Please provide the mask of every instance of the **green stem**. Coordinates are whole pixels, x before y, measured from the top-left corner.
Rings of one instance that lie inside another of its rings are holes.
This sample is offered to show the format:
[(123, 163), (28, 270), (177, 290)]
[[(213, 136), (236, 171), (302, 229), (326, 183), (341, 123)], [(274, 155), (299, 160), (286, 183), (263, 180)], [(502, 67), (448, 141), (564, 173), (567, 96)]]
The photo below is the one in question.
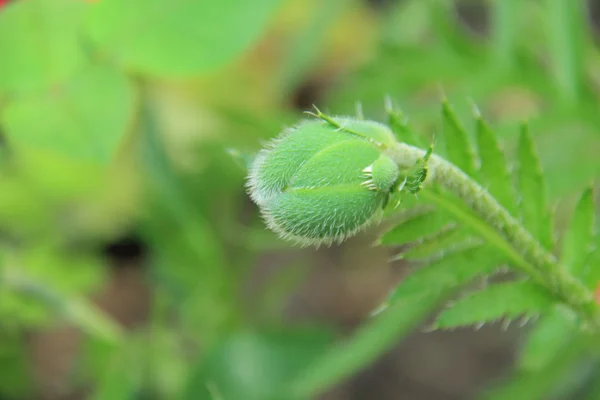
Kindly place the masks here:
[[(525, 228), (482, 187), (453, 164), (438, 156), (432, 154), (428, 163), (429, 171), (427, 182), (438, 184), (451, 192), (461, 200), (494, 230), (501, 241), (491, 241), (489, 232), (481, 232), (486, 239), (494, 244), (507, 254), (519, 268), (550, 290), (560, 299), (578, 313), (595, 329), (600, 330), (600, 309), (596, 306), (593, 294), (583, 285), (563, 268), (552, 254), (547, 251)], [(409, 168), (425, 155), (425, 151), (407, 144), (399, 143), (393, 148), (387, 150), (388, 155), (402, 168)]]
[(515, 19), (518, 15), (517, 10), (521, 0), (494, 0), (492, 4), (492, 19), (493, 17), (492, 28), (493, 50), (498, 64), (502, 67), (507, 68), (513, 66), (516, 50), (517, 36)]
[(582, 61), (583, 53), (581, 43), (582, 39), (581, 30), (586, 23), (581, 6), (581, 0), (547, 0), (547, 24), (546, 29), (549, 37), (551, 58), (557, 87), (564, 100), (569, 104), (574, 103), (581, 94), (582, 76)]
[(116, 323), (100, 309), (86, 299), (78, 296), (71, 296), (67, 297), (47, 286), (32, 280), (20, 273), (17, 268), (11, 268), (5, 267), (0, 275), (0, 290), (4, 289), (40, 301), (42, 304), (65, 318), (84, 332), (98, 339), (104, 340), (107, 343), (113, 344), (117, 343), (122, 339), (123, 333), (121, 327)]

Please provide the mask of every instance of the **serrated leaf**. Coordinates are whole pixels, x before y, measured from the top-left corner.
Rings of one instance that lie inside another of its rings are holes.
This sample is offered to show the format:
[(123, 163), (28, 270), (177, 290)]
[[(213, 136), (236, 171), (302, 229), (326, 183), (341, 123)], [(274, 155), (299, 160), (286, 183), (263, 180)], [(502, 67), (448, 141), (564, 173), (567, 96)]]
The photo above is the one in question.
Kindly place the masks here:
[(477, 116), (476, 124), (477, 128), (477, 141), (478, 151), (481, 163), (479, 168), (480, 180), (486, 188), (498, 201), (502, 205), (511, 213), (516, 209), (516, 203), (513, 189), (504, 154), (494, 134), (481, 116)]
[(442, 101), (443, 128), (444, 141), (449, 160), (457, 166), (464, 172), (470, 176), (475, 176), (475, 154), (469, 141), (468, 134), (458, 119), (456, 115), (446, 99)]
[(541, 168), (539, 159), (535, 149), (534, 144), (527, 125), (523, 124), (519, 139), (518, 154), (519, 165), (518, 172), (518, 194), (521, 198), (520, 207), (520, 213), (524, 225), (547, 249), (552, 249), (553, 245), (552, 234), (552, 220), (551, 215), (548, 210), (546, 189), (546, 185)]
[(546, 367), (551, 360), (558, 354), (569, 341), (573, 333), (572, 324), (566, 316), (564, 310), (556, 309), (543, 317), (533, 328), (528, 335), (527, 340), (522, 350), (519, 362), (519, 368), (524, 371), (533, 371), (540, 370)]
[(588, 188), (581, 196), (574, 210), (570, 225), (564, 235), (562, 247), (561, 263), (574, 275), (582, 279), (586, 273), (584, 269), (589, 256), (593, 248), (594, 230), (594, 201), (592, 188)]
[(411, 243), (399, 256), (403, 259), (411, 260), (428, 257), (435, 257), (442, 256), (447, 252), (451, 252), (470, 245), (480, 244), (481, 241), (470, 236), (468, 231), (454, 225), (450, 225), (445, 228), (429, 236), (422, 238), (420, 241)]
[(517, 281), (519, 282), (502, 283), (491, 285), (480, 291), (472, 293), (458, 300), (447, 309), (440, 313), (433, 327), (444, 329), (489, 322), (505, 318), (512, 319), (522, 315), (529, 315), (540, 314), (553, 305), (553, 299), (551, 295), (538, 285), (528, 281)]
[(447, 214), (441, 211), (433, 209), (434, 210), (425, 210), (415, 213), (384, 234), (380, 239), (378, 243), (384, 245), (401, 245), (418, 241), (439, 231), (448, 226), (453, 224), (451, 220)]
[(454, 196), (436, 187), (432, 187), (422, 192), (422, 198), (431, 202), (438, 206), (450, 215), (458, 222), (471, 230), (492, 246), (501, 251), (511, 262), (513, 266), (518, 266), (529, 273), (535, 274), (535, 271), (531, 271), (528, 265), (517, 251), (497, 232), (484, 220), (477, 215), (460, 200)]
[(416, 295), (423, 295), (432, 294), (448, 288), (454, 288), (468, 283), (478, 276), (492, 274), (504, 260), (495, 251), (485, 246), (478, 246), (450, 254), (429, 265), (421, 267), (408, 275), (390, 295), (387, 301), (388, 305)]
[(386, 105), (386, 110), (388, 114), (388, 125), (399, 140), (408, 144), (420, 147), (424, 147), (424, 141), (421, 136), (415, 133), (410, 127), (408, 123), (408, 119), (401, 110), (393, 108), (390, 100)]

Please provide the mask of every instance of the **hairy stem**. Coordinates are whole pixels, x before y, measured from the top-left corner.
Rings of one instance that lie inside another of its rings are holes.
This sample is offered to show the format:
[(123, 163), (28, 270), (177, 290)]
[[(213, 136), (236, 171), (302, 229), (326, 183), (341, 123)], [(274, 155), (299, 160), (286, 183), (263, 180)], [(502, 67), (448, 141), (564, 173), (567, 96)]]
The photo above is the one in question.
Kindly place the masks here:
[[(496, 244), (503, 251), (509, 255), (515, 264), (539, 283), (549, 289), (560, 299), (580, 315), (595, 329), (600, 329), (600, 310), (595, 304), (593, 294), (559, 264), (556, 258), (549, 252), (504, 208), (483, 188), (453, 164), (438, 156), (432, 154), (428, 162), (429, 173), (426, 183), (435, 183), (445, 188), (455, 195), (480, 217), (503, 239), (503, 243)], [(399, 143), (394, 147), (387, 150), (387, 154), (401, 167), (406, 168), (410, 167), (425, 155), (425, 151), (407, 144)]]

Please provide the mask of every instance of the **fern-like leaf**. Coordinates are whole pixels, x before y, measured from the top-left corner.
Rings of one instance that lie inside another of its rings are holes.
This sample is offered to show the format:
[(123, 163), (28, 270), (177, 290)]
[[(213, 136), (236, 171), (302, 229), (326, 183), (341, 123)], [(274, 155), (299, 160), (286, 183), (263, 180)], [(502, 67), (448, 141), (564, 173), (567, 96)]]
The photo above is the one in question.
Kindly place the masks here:
[(518, 191), (521, 198), (520, 209), (522, 220), (525, 227), (548, 249), (552, 249), (553, 245), (552, 232), (552, 219), (548, 209), (546, 194), (546, 184), (543, 176), (539, 159), (535, 149), (533, 141), (529, 132), (528, 126), (524, 124), (521, 130), (519, 142), (518, 155), (519, 164), (518, 173)]
[(494, 134), (478, 112), (476, 115), (476, 125), (477, 129), (476, 134), (477, 144), (480, 161), (479, 175), (481, 181), (487, 189), (509, 212), (513, 213), (516, 208), (516, 204), (514, 192), (506, 162), (505, 155), (498, 142)]
[(433, 208), (422, 208), (413, 208), (411, 212), (407, 212), (400, 222), (380, 238), (378, 243), (384, 245), (401, 245), (413, 242), (416, 242), (454, 224), (447, 214)]
[(561, 262), (575, 276), (582, 278), (586, 275), (585, 267), (593, 247), (594, 233), (594, 207), (593, 190), (590, 188), (583, 192), (574, 210), (570, 225), (563, 238)]
[(388, 305), (416, 295), (423, 295), (434, 294), (449, 288), (455, 288), (467, 284), (478, 276), (491, 274), (498, 269), (504, 259), (486, 246), (472, 246), (472, 247), (451, 253), (437, 259), (432, 262), (427, 262), (428, 265), (418, 268), (405, 278), (400, 284), (390, 295), (387, 301)]
[(553, 300), (550, 294), (539, 286), (529, 281), (519, 281), (515, 282), (503, 283), (491, 285), (480, 291), (472, 293), (458, 300), (447, 309), (441, 312), (433, 326), (444, 329), (496, 321), (502, 319), (511, 320), (521, 316), (530, 316), (540, 314), (553, 305)]
[(416, 134), (409, 126), (408, 119), (400, 109), (394, 108), (389, 97), (386, 101), (386, 111), (388, 115), (388, 124), (392, 131), (400, 141), (404, 142), (413, 146), (424, 147), (425, 144), (422, 136)]
[(465, 129), (457, 117), (454, 111), (445, 98), (442, 102), (443, 130), (443, 141), (445, 145), (449, 160), (461, 169), (462, 171), (471, 176), (475, 176), (475, 153), (469, 141), (468, 135)]

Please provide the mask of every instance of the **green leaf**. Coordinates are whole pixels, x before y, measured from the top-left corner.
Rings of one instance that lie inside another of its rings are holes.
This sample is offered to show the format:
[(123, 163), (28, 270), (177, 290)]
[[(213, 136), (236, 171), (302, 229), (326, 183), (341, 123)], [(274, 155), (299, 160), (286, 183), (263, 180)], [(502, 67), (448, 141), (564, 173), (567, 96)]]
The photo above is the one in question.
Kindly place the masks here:
[(525, 371), (537, 371), (547, 367), (552, 360), (569, 342), (574, 333), (572, 323), (566, 316), (564, 310), (556, 309), (551, 312), (543, 316), (541, 320), (535, 325), (529, 334), (522, 351), (519, 363), (520, 370)]
[(87, 22), (88, 32), (101, 49), (121, 65), (150, 75), (167, 77), (178, 76), (188, 76), (213, 70), (230, 61), (248, 48), (258, 39), (281, 0), (261, 0), (249, 2), (242, 2), (235, 0), (208, 1), (168, 0), (102, 0), (92, 5)]
[(7, 325), (3, 325), (3, 328), (0, 332), (0, 395), (7, 398), (31, 398), (32, 384), (30, 375), (29, 354), (28, 355), (29, 347), (22, 332), (17, 329), (11, 330)]
[(582, 278), (588, 273), (584, 269), (593, 248), (594, 232), (594, 197), (592, 188), (588, 188), (581, 196), (574, 210), (569, 228), (565, 233), (562, 246), (561, 263), (576, 277)]
[(517, 282), (503, 283), (491, 285), (480, 291), (472, 293), (458, 300), (439, 315), (433, 327), (444, 329), (489, 322), (505, 318), (510, 320), (523, 315), (529, 315), (540, 314), (553, 305), (553, 298), (541, 287), (529, 281), (521, 281)]
[(514, 193), (506, 162), (505, 155), (500, 147), (495, 135), (479, 114), (476, 117), (478, 153), (481, 161), (479, 170), (480, 180), (486, 188), (498, 201), (502, 205), (511, 213), (515, 211), (516, 206)]
[(518, 171), (518, 194), (521, 198), (520, 211), (524, 226), (548, 249), (552, 249), (553, 245), (552, 234), (552, 220), (551, 215), (548, 210), (546, 195), (546, 184), (542, 173), (539, 159), (535, 150), (533, 140), (529, 132), (528, 126), (524, 124), (521, 130), (519, 142), (518, 153), (519, 166)]
[(308, 399), (315, 398), (329, 387), (350, 376), (369, 364), (409, 333), (415, 326), (423, 321), (429, 313), (450, 295), (451, 291), (447, 289), (435, 292), (427, 296), (418, 295), (393, 305), (377, 315), (357, 331), (353, 336), (326, 352), (307, 368), (304, 372), (297, 375), (290, 385), (290, 395), (277, 398), (300, 399)]
[(384, 245), (400, 245), (420, 241), (424, 238), (433, 234), (453, 224), (447, 213), (433, 209), (424, 209), (420, 210), (411, 210), (404, 220), (387, 232), (380, 238), (378, 243)]
[(475, 176), (475, 155), (468, 138), (468, 135), (446, 98), (442, 102), (443, 130), (443, 142), (445, 143), (448, 159), (469, 176)]
[(288, 396), (274, 397), (276, 393), (280, 393), (288, 382), (311, 364), (319, 355), (325, 351), (333, 339), (330, 332), (314, 329), (297, 329), (286, 331), (264, 332), (238, 332), (225, 339), (205, 356), (201, 357), (200, 363), (191, 374), (182, 399), (206, 400), (219, 399), (236, 399), (259, 400), (282, 398), (291, 398)]
[(67, 157), (71, 159), (103, 165), (111, 161), (133, 115), (134, 99), (134, 90), (132, 85), (122, 73), (102, 66), (95, 66), (79, 73), (63, 86), (41, 94), (28, 96), (10, 103), (5, 109), (1, 116), (10, 145), (18, 152), (49, 153)]
[(512, 246), (506, 239), (493, 229), (487, 222), (476, 215), (460, 200), (444, 191), (433, 188), (429, 188), (426, 190), (422, 191), (422, 198), (435, 204), (448, 213), (453, 216), (455, 220), (479, 235), (488, 243), (497, 249), (503, 252), (512, 265), (520, 268), (531, 276), (539, 276), (538, 272), (534, 270)]
[(419, 147), (424, 147), (424, 141), (421, 136), (417, 134), (410, 128), (407, 117), (401, 110), (394, 107), (390, 98), (386, 98), (386, 111), (388, 115), (388, 125), (399, 140), (408, 144)]
[(598, 289), (600, 286), (600, 235), (596, 235), (594, 239), (594, 244), (595, 248), (588, 257), (586, 264), (592, 268), (588, 268), (583, 280), (587, 287), (592, 290)]
[(481, 244), (481, 240), (472, 236), (468, 230), (460, 228), (455, 225), (451, 225), (446, 228), (427, 237), (424, 237), (421, 241), (411, 243), (400, 253), (398, 258), (410, 260), (419, 260), (419, 258), (432, 257), (430, 258), (444, 257), (447, 253), (451, 253), (477, 244)]
[(83, 1), (59, 0), (26, 0), (12, 3), (3, 7), (0, 13), (0, 69), (0, 92), (24, 92), (40, 89), (59, 82), (70, 76), (84, 61), (84, 56), (80, 45), (81, 41), (79, 30), (82, 12), (86, 6)]
[(478, 276), (484, 276), (493, 273), (502, 262), (502, 258), (488, 247), (484, 246), (477, 246), (447, 255), (428, 265), (418, 268), (406, 277), (390, 295), (387, 301), (388, 306), (404, 299), (419, 295), (429, 295), (452, 288), (456, 288), (470, 282)]
[(481, 398), (487, 400), (537, 399), (544, 399), (546, 394), (550, 392), (561, 383), (564, 378), (571, 372), (585, 349), (585, 344), (580, 340), (572, 338), (558, 354), (553, 355), (550, 361), (546, 363), (544, 367), (530, 372), (518, 372), (503, 385), (484, 394)]
[(346, 16), (343, 11), (349, 4), (349, 0), (331, 0), (322, 3), (317, 6), (308, 7), (310, 14), (308, 21), (301, 29), (294, 29), (294, 36), (288, 45), (286, 45), (285, 53), (277, 82), (280, 82), (282, 92), (284, 96), (290, 96), (295, 89), (303, 82), (310, 78), (311, 71), (318, 66), (323, 49), (324, 42), (329, 39), (328, 33), (333, 25)]

